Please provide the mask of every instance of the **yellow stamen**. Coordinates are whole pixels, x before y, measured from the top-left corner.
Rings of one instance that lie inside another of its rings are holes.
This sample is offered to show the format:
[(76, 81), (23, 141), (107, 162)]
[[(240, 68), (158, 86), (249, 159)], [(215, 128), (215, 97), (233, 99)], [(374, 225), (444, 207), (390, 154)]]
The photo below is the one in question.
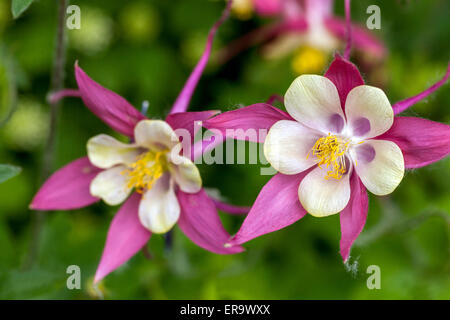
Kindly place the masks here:
[(125, 170), (121, 173), (128, 175), (128, 188), (134, 188), (138, 193), (142, 193), (146, 190), (151, 189), (156, 180), (161, 177), (164, 172), (168, 169), (168, 165), (166, 157), (167, 150), (156, 152), (149, 151), (142, 154), (138, 156), (135, 162), (133, 163)]
[(307, 154), (307, 159), (312, 151), (313, 156), (316, 156), (320, 160), (318, 166), (326, 165), (326, 168), (329, 168), (325, 177), (325, 179), (333, 178), (339, 181), (347, 170), (344, 155), (348, 149), (350, 141), (336, 136), (329, 133), (327, 136), (319, 138), (314, 145), (310, 152)]
[(302, 46), (298, 51), (294, 57), (292, 61), (292, 67), (295, 72), (300, 75), (310, 73), (318, 73), (322, 71), (325, 66), (326, 62), (326, 54), (322, 51), (316, 48), (308, 46)]

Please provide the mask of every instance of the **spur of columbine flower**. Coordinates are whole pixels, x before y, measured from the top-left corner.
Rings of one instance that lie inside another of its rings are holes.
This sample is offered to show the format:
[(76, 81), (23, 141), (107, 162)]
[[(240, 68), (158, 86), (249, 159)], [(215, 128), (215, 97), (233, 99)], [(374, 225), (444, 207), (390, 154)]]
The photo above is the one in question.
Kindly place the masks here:
[(78, 159), (53, 174), (44, 184), (34, 198), (30, 207), (37, 210), (69, 210), (87, 206), (101, 199), (109, 205), (123, 204), (113, 219), (108, 233), (105, 248), (95, 276), (96, 283), (129, 259), (147, 243), (152, 233), (162, 233), (169, 232), (176, 222), (185, 235), (202, 248), (220, 254), (231, 254), (243, 251), (241, 247), (225, 248), (224, 243), (229, 239), (229, 235), (221, 224), (217, 209), (234, 213), (248, 212), (246, 208), (235, 207), (210, 198), (203, 189), (200, 174), (193, 160), (205, 150), (213, 146), (214, 142), (204, 141), (194, 142), (196, 127), (194, 123), (211, 117), (217, 111), (186, 112), (189, 102), (210, 55), (213, 38), (219, 26), (227, 16), (230, 6), (230, 1), (223, 15), (210, 31), (205, 51), (199, 62), (188, 79), (165, 121), (159, 120), (149, 120), (123, 98), (92, 80), (82, 69), (75, 65), (75, 75), (79, 90), (65, 90), (52, 96), (51, 99), (59, 99), (66, 96), (79, 96), (88, 108), (115, 131), (129, 137), (133, 142), (127, 145), (105, 134), (98, 135), (89, 140), (87, 144), (88, 157)]
[(299, 220), (307, 213), (319, 218), (340, 213), (341, 233), (340, 252), (345, 262), (348, 258), (351, 246), (364, 227), (368, 209), (368, 198), (366, 189), (376, 195), (390, 194), (400, 183), (404, 175), (404, 170), (426, 166), (447, 156), (450, 152), (450, 126), (419, 118), (394, 116), (421, 100), (445, 83), (449, 76), (450, 65), (443, 79), (419, 95), (399, 102), (391, 106), (388, 99), (382, 90), (365, 84), (356, 66), (337, 55), (324, 77), (316, 75), (304, 75), (297, 78), (288, 89), (284, 98), (286, 113), (270, 105), (262, 103), (223, 113), (204, 122), (205, 128), (219, 130), (229, 138), (244, 139), (249, 138), (234, 136), (231, 129), (269, 130), (265, 140), (255, 140), (264, 144), (264, 153), (271, 166), (279, 172), (263, 187), (239, 231), (226, 246), (239, 245), (261, 235), (281, 229)]
[[(219, 52), (217, 61), (224, 63), (246, 48), (259, 44), (265, 44), (262, 51), (265, 58), (280, 58), (294, 52), (292, 67), (297, 74), (321, 72), (324, 68), (335, 50), (343, 46), (346, 34), (345, 20), (332, 14), (334, 0), (251, 0), (256, 13), (264, 17), (277, 18), (276, 22), (262, 27), (251, 32), (236, 40)], [(353, 24), (353, 43), (355, 47), (373, 59), (380, 60), (385, 56), (386, 52), (384, 45), (362, 27)]]

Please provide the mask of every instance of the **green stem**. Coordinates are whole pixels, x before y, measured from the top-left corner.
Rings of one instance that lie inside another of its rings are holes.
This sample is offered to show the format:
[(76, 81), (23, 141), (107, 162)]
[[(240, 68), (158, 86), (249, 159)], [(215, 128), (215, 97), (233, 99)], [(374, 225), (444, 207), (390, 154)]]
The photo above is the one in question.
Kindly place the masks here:
[[(70, 0), (59, 0), (56, 37), (55, 43), (54, 60), (51, 79), (50, 92), (55, 92), (61, 90), (64, 85), (64, 74), (66, 43), (65, 20), (65, 12)], [(41, 183), (48, 178), (52, 170), (53, 164), (55, 144), (59, 109), (62, 103), (58, 101), (50, 104), (50, 126), (48, 138), (44, 150), (43, 160), (41, 168), (41, 175), (39, 179)], [(46, 212), (42, 211), (37, 211), (34, 216), (32, 222), (32, 233), (29, 251), (24, 264), (25, 269), (32, 267), (38, 253), (41, 231), (45, 218)]]

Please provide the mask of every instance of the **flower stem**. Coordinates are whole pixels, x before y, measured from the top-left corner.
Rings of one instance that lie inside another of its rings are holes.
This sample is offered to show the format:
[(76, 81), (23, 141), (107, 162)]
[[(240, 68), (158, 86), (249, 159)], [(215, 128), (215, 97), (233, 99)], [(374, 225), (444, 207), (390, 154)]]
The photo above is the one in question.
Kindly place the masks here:
[(350, 0), (345, 0), (345, 9), (346, 29), (346, 45), (344, 53), (344, 58), (349, 61), (351, 50), (352, 42), (351, 21), (351, 9)]
[(170, 252), (172, 250), (173, 244), (173, 229), (164, 234), (165, 246), (164, 248), (166, 252)]
[[(51, 92), (59, 91), (63, 88), (64, 82), (64, 73), (66, 44), (65, 23), (65, 12), (70, 0), (59, 0), (58, 5), (58, 11), (56, 37), (55, 43), (54, 60), (52, 70), (50, 89)], [(44, 148), (44, 153), (40, 173), (40, 183), (48, 178), (52, 170), (57, 129), (58, 111), (62, 100), (50, 102), (50, 126), (49, 133), (46, 144)], [(32, 235), (31, 237), (29, 251), (24, 264), (25, 269), (32, 267), (38, 253), (40, 236), (46, 212), (41, 211), (37, 211), (34, 216), (32, 222)]]

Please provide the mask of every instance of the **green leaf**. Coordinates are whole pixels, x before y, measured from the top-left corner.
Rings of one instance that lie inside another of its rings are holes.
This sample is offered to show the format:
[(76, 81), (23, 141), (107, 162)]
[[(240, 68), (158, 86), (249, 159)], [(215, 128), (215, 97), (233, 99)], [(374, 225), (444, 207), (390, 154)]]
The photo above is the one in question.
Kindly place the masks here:
[(19, 17), (32, 3), (35, 0), (12, 0), (11, 9), (14, 20), (15, 19)]
[(1, 183), (17, 175), (21, 172), (21, 168), (16, 166), (5, 164), (0, 164), (0, 183)]
[(17, 103), (16, 98), (17, 96), (16, 87), (10, 71), (11, 71), (11, 67), (3, 63), (3, 59), (5, 63), (9, 60), (7, 58), (3, 53), (1, 46), (0, 49), (0, 128), (9, 120), (15, 110), (16, 104)]

